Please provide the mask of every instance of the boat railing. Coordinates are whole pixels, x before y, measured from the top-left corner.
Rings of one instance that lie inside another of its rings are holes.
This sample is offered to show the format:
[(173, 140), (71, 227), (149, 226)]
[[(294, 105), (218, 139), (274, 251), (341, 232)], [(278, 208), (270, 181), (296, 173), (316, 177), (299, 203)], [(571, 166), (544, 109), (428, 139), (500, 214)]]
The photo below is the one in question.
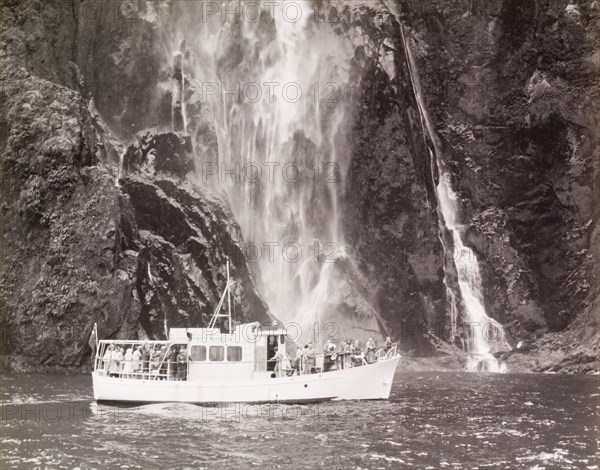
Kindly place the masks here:
[(111, 359), (105, 359), (98, 357), (96, 359), (97, 363), (95, 371), (100, 375), (110, 376), (120, 378), (137, 378), (151, 380), (186, 380), (188, 372), (188, 362), (183, 363), (176, 361), (164, 361), (160, 363), (140, 360), (141, 361), (126, 360), (118, 361), (117, 365), (113, 367)]
[(390, 347), (385, 347), (381, 348), (377, 351), (375, 357), (376, 355), (377, 362), (389, 359), (395, 357), (397, 354), (397, 344), (395, 344)]
[[(289, 375), (293, 371), (299, 371), (304, 375), (307, 366), (303, 359), (299, 367), (294, 367), (295, 359), (291, 357), (289, 368), (283, 365), (275, 366), (278, 362), (273, 359), (258, 361), (254, 360), (250, 361), (194, 361), (187, 355), (185, 362), (171, 360), (170, 354), (172, 342), (168, 341), (135, 341), (105, 340), (100, 343), (94, 363), (94, 369), (100, 375), (124, 378), (140, 378), (150, 380), (186, 380), (189, 372), (189, 365), (193, 364), (206, 366), (211, 365), (226, 367), (246, 364), (251, 365), (253, 370), (258, 370), (257, 366), (272, 365), (274, 369), (279, 369), (279, 375)], [(395, 357), (397, 353), (397, 345), (381, 348), (375, 352), (363, 352), (359, 354), (351, 352), (341, 352), (330, 354), (317, 353), (309, 366), (311, 373), (321, 373), (355, 367), (365, 366)], [(160, 361), (150, 358), (130, 359), (115, 359), (104, 356), (108, 345), (134, 346), (148, 344), (153, 345), (150, 355), (158, 350), (154, 346), (167, 346), (167, 352)], [(265, 372), (278, 372), (264, 367)], [(325, 364), (327, 355), (329, 368)]]
[[(257, 365), (265, 365), (269, 364), (273, 365), (273, 370), (269, 370), (265, 367), (265, 372), (275, 373), (279, 376), (292, 375), (296, 373), (302, 375), (307, 374), (307, 367), (314, 373), (326, 373), (332, 371), (364, 366), (377, 362), (373, 360), (369, 361), (368, 355), (347, 353), (331, 355), (330, 369), (324, 368), (324, 359), (327, 354), (317, 354), (314, 362), (307, 365), (304, 361), (298, 369), (293, 366), (295, 359), (290, 360), (289, 368), (282, 364), (277, 367), (277, 361), (273, 360), (255, 361), (194, 361), (188, 357), (185, 362), (173, 361), (166, 357), (161, 361), (143, 359), (135, 360), (105, 358), (102, 354), (96, 356), (94, 370), (100, 375), (118, 378), (132, 378), (150, 380), (187, 380), (190, 365), (215, 366), (227, 367), (241, 365), (252, 365), (252, 370), (255, 370)], [(341, 361), (335, 361), (339, 357)]]
[[(187, 380), (190, 365), (215, 366), (221, 366), (252, 365), (252, 371), (259, 364), (273, 364), (277, 362), (270, 360), (262, 361), (237, 361), (233, 362), (217, 361), (193, 361), (189, 359), (183, 363), (177, 361), (163, 360), (162, 362), (138, 360), (124, 360), (116, 361), (116, 367), (111, 359), (107, 359), (97, 356), (95, 370), (99, 375), (108, 376), (115, 378), (133, 378), (149, 380)], [(296, 369), (280, 367), (279, 371), (275, 368), (272, 370), (265, 370), (265, 372), (276, 373), (280, 376), (292, 375), (288, 372)], [(311, 373), (319, 372), (323, 372), (322, 369), (313, 367), (311, 369)], [(303, 367), (301, 374), (305, 373)]]

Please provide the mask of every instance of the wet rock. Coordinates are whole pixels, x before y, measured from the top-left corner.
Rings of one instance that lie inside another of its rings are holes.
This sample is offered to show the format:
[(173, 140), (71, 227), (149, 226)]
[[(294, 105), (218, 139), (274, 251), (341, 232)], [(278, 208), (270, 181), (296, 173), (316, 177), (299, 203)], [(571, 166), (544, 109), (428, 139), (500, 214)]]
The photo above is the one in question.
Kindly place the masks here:
[[(502, 322), (515, 342), (533, 339), (551, 359), (544, 359), (540, 351), (539, 367), (524, 354), (515, 354), (511, 359), (520, 369), (545, 367), (546, 360), (560, 362), (564, 357), (577, 358), (597, 345), (597, 323), (592, 317), (590, 306), (597, 303), (597, 291), (588, 287), (598, 283), (594, 271), (599, 255), (591, 253), (592, 239), (598, 228), (598, 215), (589, 198), (598, 176), (594, 159), (598, 152), (598, 62), (592, 59), (600, 48), (599, 12), (590, 4), (569, 5), (565, 10), (565, 2), (552, 1), (540, 8), (521, 2), (506, 1), (481, 3), (428, 2), (426, 7), (407, 5), (398, 17), (403, 21), (416, 57), (427, 106), (447, 149), (445, 153), (452, 183), (459, 197), (466, 241), (477, 253), (482, 273), (487, 313)], [(561, 331), (559, 345), (545, 342), (543, 333)], [(390, 201), (388, 212), (393, 214), (397, 205)], [(528, 363), (521, 368), (518, 358)]]
[[(400, 54), (399, 32), (390, 21), (379, 27), (371, 15), (359, 16), (361, 28), (372, 33), (373, 41), (378, 41), (387, 36), (390, 46), (396, 50), (394, 61), (398, 75), (390, 77), (386, 70), (391, 70), (388, 63), (386, 67), (380, 66), (378, 57), (368, 55), (372, 49), (363, 45), (357, 47), (350, 71), (354, 109), (347, 112), (354, 117), (352, 133), (352, 157), (347, 177), (348, 195), (344, 203), (343, 218), (347, 241), (355, 250), (360, 269), (369, 282), (373, 304), (394, 337), (400, 338), (407, 325), (431, 324), (432, 329), (443, 322), (448, 305), (443, 282), (443, 249), (438, 234), (438, 224), (430, 157), (423, 143), (417, 108), (409, 88), (406, 67)], [(417, 334), (406, 336), (405, 349), (414, 349), (421, 353), (432, 350), (431, 342)]]
[(122, 253), (116, 221), (119, 217), (118, 194), (111, 174), (98, 160), (98, 139), (84, 101), (77, 92), (33, 76), (13, 63), (6, 60), (1, 74), (2, 88), (5, 92), (2, 107), (6, 136), (2, 142), (2, 268), (0, 272), (0, 294), (2, 305), (3, 354), (12, 368), (27, 369), (75, 368), (84, 363), (89, 348), (87, 342), (93, 323), (99, 322), (101, 334), (131, 333), (130, 325), (137, 323), (139, 308), (130, 298), (135, 279), (126, 275), (117, 279), (116, 272), (126, 268), (128, 255)]
[(154, 2), (117, 0), (106, 3), (93, 0), (79, 1), (75, 12), (78, 20), (75, 24), (76, 45), (72, 60), (78, 64), (84, 80), (84, 95), (95, 100), (96, 106), (112, 131), (125, 140), (142, 130), (154, 126), (172, 125), (169, 64), (162, 61), (161, 32), (158, 23), (158, 9), (162, 6)]
[(235, 322), (257, 321), (266, 322), (271, 320), (266, 304), (256, 292), (251, 274), (242, 253), (242, 239), (239, 227), (225, 204), (197, 187), (170, 179), (156, 179), (149, 181), (142, 176), (131, 175), (120, 180), (122, 189), (127, 195), (133, 210), (140, 237), (137, 243), (140, 250), (140, 259), (137, 272), (137, 291), (142, 307), (142, 323), (149, 334), (164, 338), (164, 325), (193, 327), (207, 324), (225, 286), (227, 260), (231, 260), (231, 275), (236, 283), (233, 292)]
[(155, 130), (146, 130), (137, 134), (135, 143), (129, 146), (123, 158), (123, 175), (129, 172), (137, 172), (152, 177), (159, 173), (183, 178), (195, 169), (190, 136), (182, 133), (168, 132), (162, 132)]

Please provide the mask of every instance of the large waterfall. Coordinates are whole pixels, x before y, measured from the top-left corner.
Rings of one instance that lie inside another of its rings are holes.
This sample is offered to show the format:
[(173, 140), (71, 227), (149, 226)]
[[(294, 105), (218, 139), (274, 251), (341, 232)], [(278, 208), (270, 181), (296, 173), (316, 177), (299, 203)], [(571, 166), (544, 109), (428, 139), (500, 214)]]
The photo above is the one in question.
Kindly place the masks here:
[[(454, 263), (456, 268), (460, 298), (463, 307), (464, 317), (461, 322), (465, 340), (464, 348), (469, 353), (467, 366), (468, 370), (486, 370), (494, 372), (506, 372), (506, 367), (491, 354), (494, 345), (498, 346), (501, 342), (505, 348), (502, 326), (486, 314), (478, 259), (474, 251), (463, 243), (461, 232), (464, 228), (459, 217), (458, 198), (451, 185), (451, 177), (442, 158), (442, 148), (440, 140), (432, 124), (423, 98), (417, 66), (403, 27), (401, 24), (402, 40), (405, 48), (406, 60), (419, 113), (423, 130), (431, 157), (437, 171), (437, 182), (435, 189), (439, 215), (446, 229), (452, 234), (452, 247), (445, 247), (446, 251), (452, 250)], [(447, 284), (451, 309), (452, 332), (456, 331), (457, 309), (454, 304), (456, 297)]]
[[(260, 9), (257, 2), (182, 2), (171, 3), (165, 30), (167, 55), (171, 55), (176, 69), (174, 113), (184, 119), (179, 127), (193, 133), (196, 147), (206, 150), (199, 153), (198, 179), (225, 192), (244, 235), (247, 258), (254, 268), (260, 289), (273, 313), (284, 322), (296, 321), (304, 331), (319, 320), (334, 279), (333, 261), (343, 255), (344, 238), (340, 227), (338, 205), (342, 190), (346, 164), (343, 87), (347, 82), (348, 63), (352, 50), (340, 37), (326, 32), (313, 20), (310, 2), (268, 2)], [(214, 129), (217, 151), (211, 154), (207, 127)], [(184, 97), (187, 102), (180, 112), (178, 108)]]
[[(162, 11), (166, 55), (174, 72), (168, 81), (173, 87), (173, 127), (192, 133), (198, 156), (198, 179), (225, 194), (241, 227), (246, 244), (245, 256), (253, 266), (260, 289), (272, 312), (284, 322), (296, 322), (305, 333), (331, 309), (330, 299), (335, 293), (339, 275), (332, 261), (346, 257), (338, 207), (343, 193), (348, 154), (345, 91), (353, 48), (351, 42), (314, 18), (312, 2), (275, 2), (271, 4), (232, 1), (215, 3), (176, 1), (168, 4), (169, 11)], [(416, 63), (406, 37), (403, 37), (406, 59), (426, 141), (435, 167), (432, 176), (437, 182), (435, 190), (442, 229), (451, 234), (452, 243), (443, 243), (446, 251), (455, 253), (453, 263), (457, 273), (457, 286), (445, 285), (451, 306), (452, 338), (460, 325), (463, 330), (464, 349), (469, 353), (469, 368), (501, 371), (502, 367), (492, 355), (492, 345), (502, 334), (502, 327), (486, 314), (477, 255), (463, 243), (459, 204), (442, 156), (441, 143), (430, 121), (422, 94)]]

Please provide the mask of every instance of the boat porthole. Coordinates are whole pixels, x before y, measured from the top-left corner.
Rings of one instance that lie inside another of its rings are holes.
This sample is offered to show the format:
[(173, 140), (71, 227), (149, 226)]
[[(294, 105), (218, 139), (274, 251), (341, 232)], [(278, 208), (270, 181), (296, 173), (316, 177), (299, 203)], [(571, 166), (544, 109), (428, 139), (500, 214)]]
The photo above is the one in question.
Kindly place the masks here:
[(304, 384), (304, 387), (306, 388), (309, 386), (306, 384)]

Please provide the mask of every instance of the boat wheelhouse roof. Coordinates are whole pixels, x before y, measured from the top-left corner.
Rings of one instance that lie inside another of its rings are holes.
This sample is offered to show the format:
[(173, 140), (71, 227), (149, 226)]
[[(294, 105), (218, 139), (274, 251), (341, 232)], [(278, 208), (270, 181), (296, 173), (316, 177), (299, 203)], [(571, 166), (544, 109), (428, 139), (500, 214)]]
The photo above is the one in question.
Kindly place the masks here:
[(250, 323), (238, 324), (230, 333), (223, 332), (218, 328), (171, 328), (169, 331), (169, 339), (171, 342), (188, 341), (188, 334), (191, 335), (193, 342), (199, 339), (202, 341), (213, 338), (231, 336), (240, 337), (245, 337), (251, 339), (265, 335), (286, 335), (288, 331), (277, 323), (262, 325), (257, 322)]

